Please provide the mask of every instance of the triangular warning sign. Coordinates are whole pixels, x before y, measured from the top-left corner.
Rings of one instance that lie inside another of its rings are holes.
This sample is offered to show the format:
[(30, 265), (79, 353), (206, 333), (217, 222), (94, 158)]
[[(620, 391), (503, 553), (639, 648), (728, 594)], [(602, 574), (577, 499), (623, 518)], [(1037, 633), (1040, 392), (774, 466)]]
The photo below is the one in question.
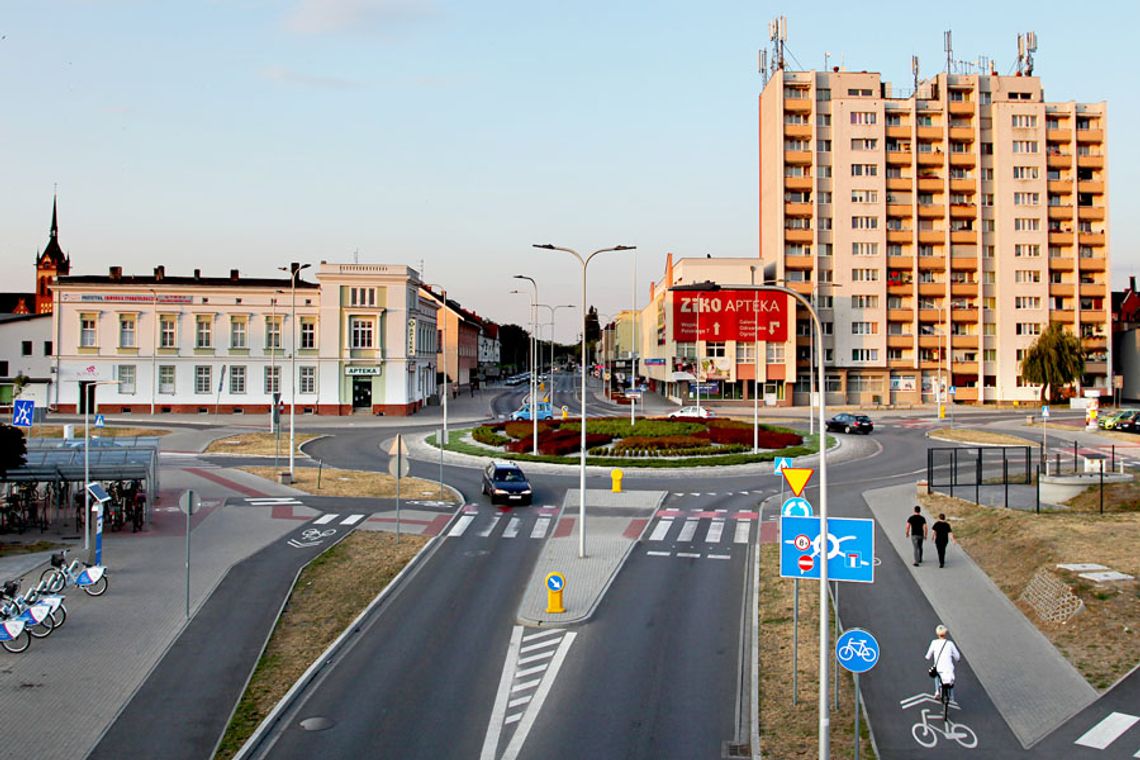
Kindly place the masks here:
[(782, 473), (793, 494), (798, 497), (800, 496), (814, 472), (814, 468), (796, 468), (786, 467), (782, 469)]

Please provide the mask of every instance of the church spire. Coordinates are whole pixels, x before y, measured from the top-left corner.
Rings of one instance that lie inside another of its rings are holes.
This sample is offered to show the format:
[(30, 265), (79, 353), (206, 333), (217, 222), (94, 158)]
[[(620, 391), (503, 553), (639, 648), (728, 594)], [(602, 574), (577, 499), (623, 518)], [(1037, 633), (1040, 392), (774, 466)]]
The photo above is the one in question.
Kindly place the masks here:
[(53, 193), (53, 206), (52, 219), (50, 232), (50, 236), (53, 240), (58, 237), (57, 208), (57, 198)]

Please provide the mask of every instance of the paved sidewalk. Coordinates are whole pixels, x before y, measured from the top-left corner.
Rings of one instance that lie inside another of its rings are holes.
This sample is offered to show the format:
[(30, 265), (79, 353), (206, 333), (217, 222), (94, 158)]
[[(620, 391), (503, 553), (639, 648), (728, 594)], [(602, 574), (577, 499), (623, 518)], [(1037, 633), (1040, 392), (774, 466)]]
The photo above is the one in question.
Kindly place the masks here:
[[(564, 625), (585, 622), (591, 616), (638, 539), (642, 530), (667, 496), (666, 491), (628, 491), (621, 493), (586, 489), (586, 557), (579, 558), (579, 490), (573, 489), (566, 492), (560, 519), (554, 533), (545, 543), (526, 588), (518, 613), (518, 619), (525, 624), (540, 625), (555, 624)], [(546, 574), (555, 571), (562, 573), (566, 580), (563, 602), (566, 613), (547, 614)]]
[[(904, 536), (905, 520), (914, 507), (915, 485), (904, 485), (864, 492), (864, 498), (894, 548), (973, 669), (986, 692), (1020, 742), (1028, 747), (1097, 699), (1097, 693), (1074, 668), (957, 544), (948, 548), (946, 568), (939, 568), (932, 542), (927, 542), (924, 565), (914, 568), (910, 539)], [(916, 642), (916, 657), (925, 643)]]

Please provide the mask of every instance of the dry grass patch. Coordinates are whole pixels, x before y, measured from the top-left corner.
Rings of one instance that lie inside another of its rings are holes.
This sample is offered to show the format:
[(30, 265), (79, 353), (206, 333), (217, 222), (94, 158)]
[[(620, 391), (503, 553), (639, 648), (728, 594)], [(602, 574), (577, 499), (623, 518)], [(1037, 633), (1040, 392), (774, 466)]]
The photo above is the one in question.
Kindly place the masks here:
[[(818, 657), (819, 583), (800, 583), (800, 626), (798, 672), (798, 704), (792, 705), (792, 674), (793, 580), (779, 578), (779, 546), (765, 545), (761, 547), (759, 631), (760, 653), (759, 718), (762, 755), (772, 758), (813, 760), (818, 757)], [(854, 756), (853, 680), (851, 674), (840, 668), (840, 708), (832, 711), (830, 745), (832, 758), (850, 758)], [(866, 722), (861, 720), (861, 739), (860, 758), (874, 758)]]
[[(132, 437), (160, 437), (169, 434), (171, 430), (148, 427), (113, 427), (95, 428), (92, 423), (89, 429), (91, 435), (103, 438)], [(64, 425), (37, 425), (29, 430), (35, 438), (63, 438)], [(80, 439), (83, 435), (83, 426), (81, 422), (74, 425), (75, 435)]]
[(929, 437), (935, 439), (965, 443), (997, 445), (1035, 445), (1034, 441), (1017, 436), (970, 428), (935, 428), (930, 431)]
[(428, 539), (420, 536), (403, 536), (397, 545), (394, 534), (358, 530), (319, 556), (302, 572), (223, 739), (216, 758), (231, 758), (293, 684), (415, 555)]
[[(1140, 512), (1108, 511), (1108, 504), (1124, 503), (1137, 486), (1133, 483), (1110, 498), (1106, 486), (1106, 515), (1090, 514), (1086, 511), (1056, 511), (1039, 514), (1009, 509), (982, 507), (940, 494), (921, 495), (919, 501), (931, 514), (946, 513), (961, 547), (950, 546), (950, 552), (964, 548), (1005, 594), (1042, 631), (1095, 688), (1102, 691), (1140, 662), (1140, 641), (1135, 630), (1140, 623), (1140, 581), (1097, 584), (1056, 568), (1059, 563), (1095, 562), (1140, 578), (1140, 554), (1135, 550), (1140, 537)], [(1042, 568), (1058, 574), (1084, 602), (1086, 609), (1062, 625), (1045, 622), (1018, 599), (1033, 575)]]
[[(259, 432), (257, 433), (244, 433), (215, 440), (208, 445), (204, 453), (216, 454), (221, 453), (251, 456), (273, 456), (279, 452), (284, 456), (288, 456), (289, 450), (289, 434), (278, 435), (270, 433)], [(295, 433), (294, 438), (298, 454), (303, 444), (319, 436), (312, 434), (301, 434)]]
[[(326, 467), (320, 468), (308, 466), (295, 468), (293, 487), (307, 493), (329, 496), (394, 498), (396, 494), (396, 479), (386, 473), (369, 471), (349, 470)], [(445, 486), (441, 492), (438, 481), (430, 481), (413, 477), (400, 478), (400, 499), (415, 499), (444, 501), (450, 503), (459, 503), (453, 490)], [(254, 467), (237, 468), (268, 480), (276, 479), (278, 471), (271, 467)], [(319, 475), (320, 487), (316, 487)]]

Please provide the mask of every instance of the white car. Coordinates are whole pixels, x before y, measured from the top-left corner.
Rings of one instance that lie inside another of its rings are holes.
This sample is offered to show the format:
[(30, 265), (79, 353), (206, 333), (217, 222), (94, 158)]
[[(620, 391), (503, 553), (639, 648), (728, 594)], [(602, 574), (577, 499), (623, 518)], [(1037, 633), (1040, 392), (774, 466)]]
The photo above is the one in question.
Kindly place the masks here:
[(668, 418), (712, 418), (716, 416), (714, 412), (707, 408), (695, 406), (685, 406), (668, 414)]

